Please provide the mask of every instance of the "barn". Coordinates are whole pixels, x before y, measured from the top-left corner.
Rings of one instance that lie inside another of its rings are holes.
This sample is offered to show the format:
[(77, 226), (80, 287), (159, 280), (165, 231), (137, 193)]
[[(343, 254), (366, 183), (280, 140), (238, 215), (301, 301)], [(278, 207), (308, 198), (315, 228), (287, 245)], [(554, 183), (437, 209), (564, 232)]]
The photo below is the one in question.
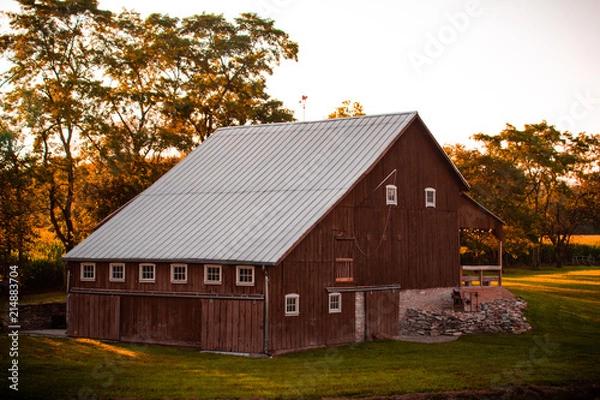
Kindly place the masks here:
[(68, 334), (74, 337), (193, 346), (206, 350), (258, 354), (274, 354), (303, 349), (352, 343), (375, 337), (398, 335), (399, 293), (404, 290), (461, 286), (462, 276), (459, 253), (461, 229), (482, 229), (492, 232), (502, 244), (502, 222), (466, 194), (470, 186), (445, 153), (416, 112), (317, 121), (230, 127), (219, 129), (147, 190), (113, 215), (64, 257), (68, 268)]

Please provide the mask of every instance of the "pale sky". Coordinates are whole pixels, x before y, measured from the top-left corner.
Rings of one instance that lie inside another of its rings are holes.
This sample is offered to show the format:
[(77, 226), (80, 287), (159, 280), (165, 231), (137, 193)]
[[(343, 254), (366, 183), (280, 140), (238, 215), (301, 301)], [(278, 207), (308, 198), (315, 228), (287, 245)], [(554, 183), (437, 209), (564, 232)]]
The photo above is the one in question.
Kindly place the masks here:
[[(306, 120), (322, 120), (346, 99), (361, 102), (367, 115), (417, 110), (440, 144), (467, 143), (472, 134), (480, 132), (495, 134), (501, 131), (507, 122), (521, 129), (525, 123), (537, 123), (546, 120), (560, 129), (575, 132), (600, 133), (600, 0), (319, 0), (128, 0), (126, 7), (145, 15), (156, 12), (182, 17), (204, 12), (219, 13), (231, 18), (248, 11), (273, 19), (277, 28), (284, 30), (299, 44), (299, 62), (284, 61), (268, 80), (269, 94), (283, 101), (285, 106), (295, 111), (296, 119), (303, 120), (303, 113), (299, 101), (302, 95), (307, 95)], [(123, 7), (123, 0), (99, 0), (99, 7), (119, 13)]]

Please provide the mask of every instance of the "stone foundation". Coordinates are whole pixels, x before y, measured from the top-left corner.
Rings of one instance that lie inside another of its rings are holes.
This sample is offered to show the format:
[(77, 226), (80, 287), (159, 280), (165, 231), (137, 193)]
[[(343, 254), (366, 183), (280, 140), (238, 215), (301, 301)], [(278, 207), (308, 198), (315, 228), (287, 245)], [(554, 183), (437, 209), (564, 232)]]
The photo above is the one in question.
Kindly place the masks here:
[[(479, 303), (479, 311), (472, 312), (456, 311), (452, 310), (452, 300), (449, 307), (431, 307), (427, 310), (415, 307), (407, 308), (400, 322), (400, 334), (407, 336), (437, 336), (442, 335), (459, 336), (463, 334), (500, 333), (520, 334), (531, 329), (522, 312), (528, 305), (523, 299), (496, 299)], [(452, 290), (451, 287), (448, 291), (448, 298)], [(444, 300), (444, 305), (448, 304)]]

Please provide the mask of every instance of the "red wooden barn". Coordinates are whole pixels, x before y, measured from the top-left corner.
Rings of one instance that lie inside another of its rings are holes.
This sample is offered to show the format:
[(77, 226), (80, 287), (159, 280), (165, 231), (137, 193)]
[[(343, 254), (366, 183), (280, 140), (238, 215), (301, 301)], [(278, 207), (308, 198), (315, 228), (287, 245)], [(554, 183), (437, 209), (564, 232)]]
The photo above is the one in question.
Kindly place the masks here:
[(100, 226), (95, 232), (66, 255), (69, 273), (68, 310), (68, 335), (101, 339), (196, 346), (204, 350), (269, 354), (360, 341), (376, 336), (393, 336), (399, 333), (399, 292), (406, 289), (461, 286), (459, 229), (464, 228), (490, 229), (501, 239), (502, 222), (464, 194), (470, 187), (433, 137), (416, 112), (319, 121), (219, 128), (214, 134), (164, 176)]

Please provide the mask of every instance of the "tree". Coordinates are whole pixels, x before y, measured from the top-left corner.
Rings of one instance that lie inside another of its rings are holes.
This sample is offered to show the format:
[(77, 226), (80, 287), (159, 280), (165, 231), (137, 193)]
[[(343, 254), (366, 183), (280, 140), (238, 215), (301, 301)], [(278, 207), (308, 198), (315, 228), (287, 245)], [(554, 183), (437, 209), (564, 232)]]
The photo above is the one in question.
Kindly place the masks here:
[[(583, 193), (582, 208), (587, 211), (589, 219), (589, 225), (598, 232), (600, 229), (600, 171), (598, 168), (584, 175), (583, 179), (581, 181), (580, 191)], [(600, 145), (598, 151), (596, 154), (600, 155)]]
[(19, 143), (18, 136), (11, 132), (5, 124), (0, 124), (0, 265), (3, 269), (3, 275), (7, 276), (8, 266), (15, 262), (21, 266), (35, 236), (34, 229), (38, 218), (33, 177), (34, 160), (22, 152), (23, 145)]
[(332, 113), (328, 115), (328, 119), (343, 118), (361, 116), (366, 115), (363, 110), (363, 106), (358, 102), (351, 102), (351, 100), (344, 100), (340, 106)]
[(512, 227), (512, 231), (520, 234), (531, 243), (533, 268), (537, 268), (540, 261), (540, 247), (544, 238), (548, 238), (552, 243), (557, 266), (562, 265), (570, 237), (579, 227), (589, 222), (590, 215), (585, 206), (589, 193), (581, 188), (583, 180), (588, 174), (597, 150), (597, 136), (582, 134), (575, 136), (568, 132), (560, 132), (544, 121), (538, 124), (526, 125), (522, 131), (509, 124), (497, 135), (476, 134), (472, 137), (483, 145), (483, 153), (476, 150), (470, 152), (458, 146), (450, 150), (451, 155), (473, 185), (475, 197), (486, 204)]
[[(482, 204), (506, 223), (503, 242), (503, 255), (509, 259), (519, 259), (531, 246), (535, 238), (530, 235), (524, 227), (531, 225), (531, 216), (527, 208), (521, 206), (525, 203), (526, 181), (522, 171), (509, 161), (497, 157), (477, 149), (468, 149), (463, 145), (457, 144), (453, 146), (445, 146), (444, 149), (464, 176), (471, 186), (471, 196)], [(477, 235), (463, 234), (466, 243), (478, 241), (478, 245), (482, 245), (477, 239)], [(492, 247), (487, 247), (488, 252), (496, 250), (496, 244)]]
[(94, 202), (86, 202), (87, 213), (101, 219), (145, 189), (172, 166), (179, 156), (190, 151), (220, 126), (291, 121), (294, 115), (279, 100), (273, 99), (266, 93), (266, 77), (282, 59), (297, 59), (297, 44), (291, 41), (286, 33), (274, 28), (274, 21), (262, 19), (253, 14), (243, 14), (232, 24), (219, 15), (204, 14), (182, 19), (156, 14), (143, 19), (135, 12), (123, 12), (102, 29), (102, 46), (97, 53), (102, 60), (107, 78), (101, 99), (102, 113), (97, 113), (96, 134), (92, 136), (88, 159), (93, 163), (93, 168), (86, 168), (85, 192), (96, 194)]
[(35, 150), (40, 160), (38, 178), (46, 197), (48, 214), (55, 232), (68, 251), (75, 246), (76, 223), (73, 219), (73, 211), (77, 161), (77, 142), (88, 134), (86, 121), (96, 108), (94, 92), (99, 88), (98, 69), (91, 51), (96, 45), (96, 26), (106, 20), (109, 14), (99, 11), (95, 0), (42, 0), (38, 1), (18, 0), (21, 6), (21, 13), (8, 13), (12, 32), (0, 38), (0, 50), (13, 65), (5, 75), (12, 88), (4, 95), (4, 111), (16, 121), (26, 121), (28, 130), (35, 139)]
[(37, 179), (45, 195), (48, 215), (55, 233), (67, 250), (71, 249), (96, 222), (146, 188), (172, 165), (179, 156), (188, 152), (220, 126), (243, 124), (291, 121), (294, 115), (279, 100), (271, 98), (266, 91), (266, 78), (283, 59), (297, 60), (298, 45), (284, 32), (275, 28), (272, 20), (262, 19), (253, 14), (243, 14), (232, 23), (217, 15), (208, 14), (181, 19), (155, 14), (143, 19), (135, 12), (125, 12), (117, 16), (98, 9), (96, 0), (17, 0), (21, 6), (21, 13), (9, 13), (11, 32), (0, 37), (0, 52), (13, 65), (3, 76), (7, 90), (2, 93), (3, 112), (15, 121), (25, 122), (26, 132), (35, 138), (34, 151), (38, 158)]
[(111, 135), (105, 143), (129, 151), (131, 155), (147, 158), (159, 157), (164, 152), (172, 149), (187, 153), (219, 127), (255, 123), (293, 121), (293, 113), (266, 93), (266, 77), (282, 59), (297, 59), (298, 46), (282, 31), (274, 28), (274, 21), (262, 19), (254, 14), (243, 14), (232, 23), (226, 20), (222, 15), (204, 14), (181, 19), (154, 14), (143, 20), (138, 13), (124, 12), (115, 19), (113, 24), (105, 27), (102, 35), (105, 72), (109, 81), (104, 99), (105, 114), (101, 117), (109, 125), (98, 134), (102, 136)]

